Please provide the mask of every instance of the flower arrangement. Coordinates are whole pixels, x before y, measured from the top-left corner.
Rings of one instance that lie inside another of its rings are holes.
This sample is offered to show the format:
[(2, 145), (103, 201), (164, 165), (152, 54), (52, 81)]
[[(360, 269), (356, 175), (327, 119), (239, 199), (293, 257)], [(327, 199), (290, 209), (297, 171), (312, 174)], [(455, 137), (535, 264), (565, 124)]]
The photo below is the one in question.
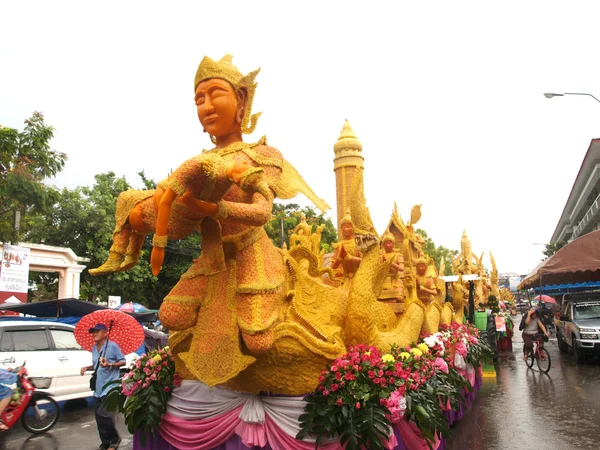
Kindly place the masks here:
[(454, 359), (457, 354), (479, 366), (482, 360), (474, 361), (478, 357), (485, 357), (487, 344), (477, 339), (478, 331), (472, 327), (454, 324), (437, 333), (423, 337), (418, 345), (402, 349), (393, 347), (389, 353), (382, 354), (377, 348), (360, 345), (349, 348), (349, 352), (337, 359), (321, 374), (316, 391), (306, 397), (305, 413), (300, 418), (301, 429), (297, 436), (299, 440), (308, 435), (315, 436), (317, 448), (333, 436), (339, 436), (340, 442), (348, 450), (364, 448), (383, 449), (392, 432), (392, 425), (403, 420), (414, 420), (431, 449), (437, 435), (448, 436), (450, 431), (441, 406), (450, 403), (453, 409), (458, 409), (459, 403), (464, 400), (463, 392), (472, 389), (470, 384), (457, 370)]
[(142, 356), (133, 363), (122, 379), (111, 383), (115, 385), (109, 392), (105, 400), (105, 407), (110, 411), (118, 410), (124, 414), (126, 426), (131, 433), (139, 431), (143, 446), (148, 433), (154, 435), (167, 408), (167, 402), (173, 388), (181, 384), (181, 380), (175, 372), (175, 365), (173, 357), (168, 347), (162, 349), (154, 350)]

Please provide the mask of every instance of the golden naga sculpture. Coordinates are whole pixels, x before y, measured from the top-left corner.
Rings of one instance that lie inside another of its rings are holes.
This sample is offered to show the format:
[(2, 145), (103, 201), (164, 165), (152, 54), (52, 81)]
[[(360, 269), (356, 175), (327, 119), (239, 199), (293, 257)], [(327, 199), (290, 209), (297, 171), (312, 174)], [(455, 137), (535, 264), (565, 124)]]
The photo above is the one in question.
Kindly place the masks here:
[(353, 345), (363, 343), (374, 345), (383, 351), (388, 351), (392, 345), (406, 346), (417, 341), (425, 316), (425, 307), (416, 295), (416, 281), (413, 275), (412, 259), (406, 257), (411, 253), (405, 240), (404, 248), (405, 270), (408, 274), (405, 280), (406, 296), (406, 309), (399, 319), (387, 304), (378, 301), (376, 293), (380, 291), (393, 260), (382, 263), (380, 253), (380, 239), (374, 228), (364, 196), (362, 169), (357, 171), (354, 177), (350, 204), (356, 244), (363, 255), (359, 269), (353, 279), (349, 293), (345, 328), (347, 344)]
[(497, 300), (501, 299), (500, 295), (499, 286), (499, 276), (495, 260), (490, 250), (490, 259), (492, 268), (490, 277), (491, 293)]

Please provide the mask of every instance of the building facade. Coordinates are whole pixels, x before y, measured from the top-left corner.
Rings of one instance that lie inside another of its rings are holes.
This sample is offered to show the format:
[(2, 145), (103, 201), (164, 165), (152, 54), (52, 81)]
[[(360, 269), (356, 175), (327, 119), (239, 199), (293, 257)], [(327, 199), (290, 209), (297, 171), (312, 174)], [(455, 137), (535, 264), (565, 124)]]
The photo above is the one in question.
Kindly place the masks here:
[(591, 142), (562, 213), (550, 242), (554, 244), (561, 242), (567, 243), (585, 234), (600, 228), (600, 139), (593, 139)]

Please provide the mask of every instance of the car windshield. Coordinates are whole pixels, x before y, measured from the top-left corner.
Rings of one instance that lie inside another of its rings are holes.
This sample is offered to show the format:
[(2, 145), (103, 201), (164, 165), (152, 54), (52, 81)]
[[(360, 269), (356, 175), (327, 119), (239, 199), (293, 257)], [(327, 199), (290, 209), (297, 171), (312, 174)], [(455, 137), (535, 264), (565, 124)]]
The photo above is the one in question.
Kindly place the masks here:
[(600, 302), (595, 303), (589, 303), (575, 304), (574, 313), (575, 319), (589, 319), (600, 318)]

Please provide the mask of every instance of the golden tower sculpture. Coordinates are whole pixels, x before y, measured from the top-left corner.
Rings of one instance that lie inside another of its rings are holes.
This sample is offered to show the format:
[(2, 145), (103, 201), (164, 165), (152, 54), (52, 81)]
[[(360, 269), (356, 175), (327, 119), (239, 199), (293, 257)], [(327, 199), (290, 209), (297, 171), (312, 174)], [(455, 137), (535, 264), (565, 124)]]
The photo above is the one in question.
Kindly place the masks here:
[(337, 219), (337, 228), (340, 229), (340, 223), (344, 217), (349, 207), (350, 197), (350, 193), (352, 186), (352, 182), (357, 171), (364, 169), (364, 158), (362, 155), (362, 144), (357, 138), (347, 119), (337, 141), (334, 145), (334, 170), (336, 178)]

